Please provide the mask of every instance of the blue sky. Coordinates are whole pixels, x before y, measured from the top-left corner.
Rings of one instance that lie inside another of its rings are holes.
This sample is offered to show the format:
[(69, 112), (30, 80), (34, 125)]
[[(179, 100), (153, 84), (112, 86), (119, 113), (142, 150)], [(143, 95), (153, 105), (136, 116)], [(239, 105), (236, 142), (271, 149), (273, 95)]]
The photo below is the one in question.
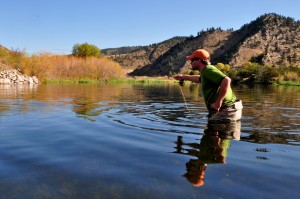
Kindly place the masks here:
[(48, 52), (58, 54), (70, 54), (74, 44), (87, 42), (94, 45), (101, 49), (125, 46), (147, 45), (160, 42), (175, 36), (186, 36), (195, 35), (201, 30), (213, 27), (220, 27), (223, 29), (233, 28), (234, 30), (238, 29), (243, 25), (252, 21), (263, 14), (268, 13), (274, 13), (300, 20), (300, 0), (253, 0), (249, 1), (237, 0), (211, 0), (207, 1), (199, 0), (0, 0), (0, 45), (4, 46), (10, 49), (15, 49), (24, 50), (29, 53)]

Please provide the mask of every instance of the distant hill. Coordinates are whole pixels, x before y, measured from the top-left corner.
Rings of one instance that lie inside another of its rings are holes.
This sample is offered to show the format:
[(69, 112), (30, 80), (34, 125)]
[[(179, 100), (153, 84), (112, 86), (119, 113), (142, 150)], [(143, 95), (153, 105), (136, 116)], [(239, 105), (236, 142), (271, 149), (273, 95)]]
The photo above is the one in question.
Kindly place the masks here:
[(132, 75), (141, 76), (162, 76), (181, 72), (189, 67), (186, 61), (185, 57), (191, 54), (195, 49), (202, 48), (208, 50), (211, 54), (211, 61), (213, 64), (220, 63), (228, 64), (232, 67), (239, 67), (247, 61), (255, 62), (264, 65), (279, 67), (293, 66), (300, 67), (300, 22), (289, 17), (285, 17), (274, 13), (270, 13), (261, 16), (248, 24), (243, 25), (239, 30), (222, 30), (219, 28), (212, 28), (199, 32), (197, 36), (183, 37), (175, 37), (157, 44), (146, 46), (126, 47), (102, 50), (102, 53), (110, 57), (117, 62)]
[(103, 49), (101, 53), (107, 56), (108, 56), (120, 64), (123, 68), (129, 72), (130, 72), (137, 68), (145, 66), (151, 64), (169, 50), (170, 48), (186, 39), (186, 37), (176, 37), (169, 39), (160, 43), (154, 44), (152, 44), (148, 46), (141, 46), (125, 47), (117, 48)]

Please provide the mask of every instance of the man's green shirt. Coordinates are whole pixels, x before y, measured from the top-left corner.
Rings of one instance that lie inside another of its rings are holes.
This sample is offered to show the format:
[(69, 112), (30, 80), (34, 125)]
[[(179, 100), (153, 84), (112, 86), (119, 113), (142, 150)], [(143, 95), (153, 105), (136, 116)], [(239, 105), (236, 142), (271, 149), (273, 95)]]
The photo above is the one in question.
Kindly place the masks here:
[[(202, 91), (206, 106), (209, 111), (211, 109), (211, 105), (216, 101), (219, 91), (219, 87), (221, 82), (226, 75), (216, 68), (215, 66), (211, 65), (207, 65), (203, 71), (202, 72), (200, 77), (202, 86)], [(235, 94), (234, 93), (230, 86), (230, 88), (225, 97), (223, 101), (222, 106), (225, 105), (231, 105), (235, 102), (236, 98)]]

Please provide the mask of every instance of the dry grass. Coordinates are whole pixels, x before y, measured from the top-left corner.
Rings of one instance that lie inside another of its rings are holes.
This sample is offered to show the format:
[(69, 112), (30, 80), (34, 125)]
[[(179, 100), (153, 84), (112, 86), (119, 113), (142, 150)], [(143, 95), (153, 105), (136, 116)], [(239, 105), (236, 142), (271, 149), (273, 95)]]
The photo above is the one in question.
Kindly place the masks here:
[(44, 53), (36, 54), (29, 56), (25, 53), (9, 52), (2, 52), (0, 58), (1, 63), (12, 68), (18, 69), (23, 73), (30, 76), (36, 75), (40, 80), (61, 79), (81, 79), (85, 78), (89, 79), (98, 80), (114, 78), (120, 78), (125, 77), (125, 71), (121, 68), (119, 64), (105, 57), (98, 58), (94, 57), (81, 58), (72, 56), (64, 55), (53, 55), (48, 53)]
[(286, 72), (288, 73), (284, 74), (284, 81), (291, 81), (295, 82), (300, 81), (300, 78), (296, 72)]

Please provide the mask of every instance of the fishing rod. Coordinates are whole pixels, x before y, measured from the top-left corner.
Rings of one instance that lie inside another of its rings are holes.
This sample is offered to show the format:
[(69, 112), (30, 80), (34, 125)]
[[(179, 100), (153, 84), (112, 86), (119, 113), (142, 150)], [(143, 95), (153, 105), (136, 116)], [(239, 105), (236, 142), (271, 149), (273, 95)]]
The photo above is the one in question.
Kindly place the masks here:
[(187, 104), (184, 94), (182, 88), (183, 85), (184, 87), (184, 81), (182, 78), (179, 82), (179, 85), (182, 96), (184, 100), (185, 106), (188, 112), (190, 112), (190, 111)]

